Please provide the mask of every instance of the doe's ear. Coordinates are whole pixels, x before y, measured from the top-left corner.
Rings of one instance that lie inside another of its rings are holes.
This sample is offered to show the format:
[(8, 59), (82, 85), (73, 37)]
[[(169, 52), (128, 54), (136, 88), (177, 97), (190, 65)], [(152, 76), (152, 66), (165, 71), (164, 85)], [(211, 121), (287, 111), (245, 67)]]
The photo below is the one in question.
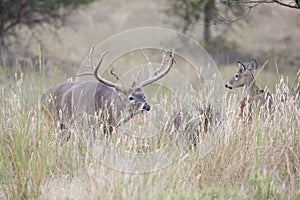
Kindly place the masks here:
[(241, 62), (239, 60), (237, 64), (240, 69), (244, 71), (245, 69), (246, 71), (246, 68), (244, 64)]
[(252, 59), (249, 64), (248, 67), (249, 70), (256, 70), (258, 68), (258, 64), (256, 60), (254, 59)]

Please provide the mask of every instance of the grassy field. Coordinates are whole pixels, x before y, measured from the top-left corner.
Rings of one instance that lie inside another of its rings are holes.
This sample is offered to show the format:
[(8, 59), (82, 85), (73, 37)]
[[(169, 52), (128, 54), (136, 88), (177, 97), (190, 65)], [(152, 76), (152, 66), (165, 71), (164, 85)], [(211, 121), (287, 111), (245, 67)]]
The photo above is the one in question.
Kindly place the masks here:
[[(300, 124), (300, 109), (299, 100), (290, 94), (287, 85), (283, 80), (276, 85), (276, 90), (273, 94), (274, 102), (272, 113), (256, 113), (252, 122), (248, 123), (237, 115), (239, 98), (233, 93), (227, 93), (228, 97), (225, 103), (225, 112), (219, 137), (210, 153), (205, 158), (200, 157), (201, 144), (191, 149), (183, 156), (166, 168), (154, 172), (138, 174), (119, 172), (103, 165), (87, 150), (87, 145), (81, 141), (80, 132), (70, 131), (73, 135), (69, 141), (61, 142), (58, 132), (41, 111), (41, 95), (44, 89), (44, 80), (43, 69), (39, 72), (15, 74), (11, 81), (7, 80), (1, 90), (0, 101), (1, 110), (0, 139), (0, 198), (15, 199), (33, 198), (48, 199), (181, 199), (299, 199), (300, 175)], [(286, 101), (281, 100), (284, 93), (288, 93)], [(136, 127), (132, 127), (132, 132), (136, 131)], [(167, 111), (173, 113), (172, 107)], [(7, 72), (1, 72), (2, 76)]]
[[(249, 122), (238, 116), (238, 105), (244, 94), (242, 90), (226, 91), (222, 124), (216, 143), (206, 156), (202, 157), (203, 151), (200, 138), (197, 144), (188, 150), (172, 164), (158, 171), (146, 173), (127, 173), (118, 171), (104, 165), (90, 152), (79, 131), (69, 130), (72, 135), (70, 141), (62, 141), (61, 134), (42, 111), (41, 98), (43, 91), (49, 86), (64, 81), (74, 75), (92, 44), (98, 43), (112, 34), (131, 28), (143, 26), (161, 26), (171, 28), (174, 21), (161, 12), (168, 4), (164, 1), (154, 2), (132, 1), (128, 4), (123, 1), (114, 1), (106, 8), (107, 0), (95, 3), (87, 9), (74, 14), (71, 19), (72, 25), (58, 30), (59, 39), (44, 33), (38, 37), (43, 41), (46, 64), (44, 64), (42, 56), (34, 63), (34, 70), (24, 65), (9, 69), (5, 66), (0, 67), (0, 199), (300, 199), (300, 109), (299, 96), (295, 97), (292, 92), (299, 64), (299, 50), (299, 25), (294, 26), (296, 13), (280, 9), (266, 8), (254, 12), (250, 19), (252, 23), (242, 27), (236, 26), (227, 38), (231, 40), (235, 38), (241, 49), (253, 57), (260, 56), (260, 65), (269, 60), (268, 66), (257, 75), (257, 82), (261, 88), (268, 87), (272, 93), (274, 102), (271, 113), (263, 109), (254, 113), (253, 121)], [(147, 126), (150, 120), (156, 117), (154, 113), (150, 113), (132, 121), (133, 126), (129, 126), (130, 131), (134, 133), (138, 132), (136, 126)], [(136, 143), (135, 138), (125, 140), (133, 152), (145, 152), (145, 144)], [(225, 82), (234, 74), (236, 67), (231, 65), (219, 68)], [(283, 30), (276, 29), (278, 19), (283, 20)], [(40, 48), (33, 42), (32, 49), (41, 54)], [(191, 35), (198, 40), (200, 35), (192, 35), (199, 31), (197, 27)], [(174, 108), (168, 107), (167, 113), (177, 112)], [(222, 27), (214, 27), (214, 32), (223, 31)], [(281, 61), (276, 66), (275, 62), (279, 57)], [(286, 39), (284, 30), (289, 30)], [(277, 31), (281, 34), (268, 35)], [(186, 131), (175, 133), (185, 135)], [(159, 148), (155, 146), (148, 149)], [(154, 11), (145, 14), (149, 10)]]

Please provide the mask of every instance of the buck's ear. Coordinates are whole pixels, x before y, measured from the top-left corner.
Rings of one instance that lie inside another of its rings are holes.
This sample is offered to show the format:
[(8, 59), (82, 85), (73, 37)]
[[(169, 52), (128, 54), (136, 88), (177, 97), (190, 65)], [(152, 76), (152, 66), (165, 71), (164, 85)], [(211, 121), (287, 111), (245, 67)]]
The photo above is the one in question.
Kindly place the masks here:
[(240, 69), (244, 71), (245, 69), (246, 71), (246, 68), (244, 64), (241, 62), (239, 60), (237, 64)]
[(137, 85), (135, 80), (132, 84), (131, 88), (135, 88)]
[(258, 64), (256, 60), (254, 59), (252, 59), (248, 66), (249, 71), (250, 70), (254, 70), (253, 71), (257, 69), (258, 68)]

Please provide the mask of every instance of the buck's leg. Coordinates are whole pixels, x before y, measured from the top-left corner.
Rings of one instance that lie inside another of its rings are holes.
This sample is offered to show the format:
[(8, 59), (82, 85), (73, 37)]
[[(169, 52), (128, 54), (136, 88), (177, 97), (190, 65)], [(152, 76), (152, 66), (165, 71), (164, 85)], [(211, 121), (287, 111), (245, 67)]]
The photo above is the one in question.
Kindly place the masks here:
[(68, 129), (65, 123), (59, 122), (57, 122), (56, 127), (56, 138), (58, 139), (62, 142), (66, 142), (70, 140), (71, 136), (70, 130), (69, 132)]

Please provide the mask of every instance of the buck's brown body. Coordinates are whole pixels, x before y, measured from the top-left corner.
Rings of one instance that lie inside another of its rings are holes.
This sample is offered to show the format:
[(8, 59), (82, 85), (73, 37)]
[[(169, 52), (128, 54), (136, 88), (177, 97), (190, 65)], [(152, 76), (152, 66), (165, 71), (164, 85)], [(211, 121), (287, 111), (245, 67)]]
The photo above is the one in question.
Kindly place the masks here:
[(103, 115), (103, 119), (111, 125), (115, 127), (126, 122), (135, 115), (144, 110), (149, 112), (150, 106), (145, 100), (144, 94), (140, 88), (137, 88), (132, 94), (132, 98), (135, 98), (135, 103), (131, 104), (126, 98), (127, 94), (118, 93), (115, 89), (98, 82), (77, 82), (73, 83), (67, 82), (49, 88), (43, 95), (43, 100), (44, 104), (55, 121), (65, 124), (73, 123), (74, 119), (80, 118), (84, 113), (90, 116), (97, 115), (95, 116)]
[[(152, 83), (158, 80), (167, 74), (173, 64), (174, 52), (168, 57), (163, 55), (163, 62), (165, 58), (168, 58), (168, 66), (163, 70), (164, 65), (163, 63), (159, 70), (154, 73), (150, 70), (148, 79), (138, 84), (134, 82), (131, 88), (128, 89), (117, 83), (111, 82), (98, 75), (98, 70), (101, 64), (103, 58), (106, 53), (106, 51), (101, 57), (96, 67), (92, 66), (90, 67), (94, 69), (94, 73), (87, 73), (81, 74), (78, 76), (89, 75), (93, 75), (99, 82), (69, 82), (58, 84), (47, 89), (43, 95), (42, 101), (45, 108), (55, 121), (61, 124), (72, 124), (76, 120), (86, 117), (94, 116), (100, 119), (100, 123), (108, 123), (109, 126), (117, 127), (131, 119), (133, 116), (142, 112), (150, 110), (150, 105), (146, 102), (142, 87)], [(93, 53), (94, 47), (91, 50), (91, 58)]]

